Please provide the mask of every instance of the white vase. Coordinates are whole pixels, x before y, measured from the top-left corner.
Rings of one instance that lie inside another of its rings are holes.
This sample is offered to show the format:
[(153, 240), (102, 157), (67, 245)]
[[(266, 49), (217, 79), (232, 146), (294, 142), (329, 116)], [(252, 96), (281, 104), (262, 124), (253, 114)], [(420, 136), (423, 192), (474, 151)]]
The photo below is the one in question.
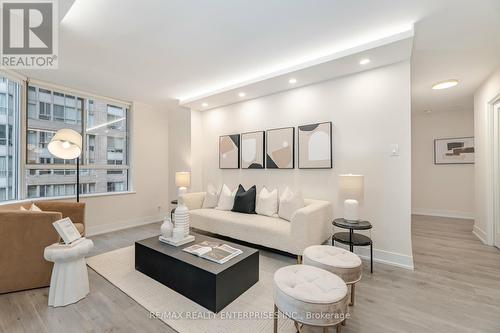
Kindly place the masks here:
[(164, 220), (163, 224), (161, 226), (161, 235), (166, 238), (168, 238), (172, 236), (172, 234), (174, 226), (172, 222), (171, 223), (171, 219), (166, 217)]
[(181, 204), (176, 208), (174, 213), (175, 227), (184, 230), (184, 236), (188, 236), (189, 234), (189, 211), (185, 205)]

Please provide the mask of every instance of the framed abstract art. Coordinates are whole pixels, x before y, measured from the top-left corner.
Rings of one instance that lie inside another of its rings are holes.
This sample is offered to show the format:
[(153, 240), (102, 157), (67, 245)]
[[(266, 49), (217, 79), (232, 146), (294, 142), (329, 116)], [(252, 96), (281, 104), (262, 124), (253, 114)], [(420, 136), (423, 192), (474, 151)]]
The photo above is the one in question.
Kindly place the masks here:
[(241, 169), (263, 169), (265, 165), (265, 135), (264, 131), (258, 131), (256, 132), (250, 132), (241, 134)]
[(300, 169), (320, 169), (331, 168), (333, 167), (332, 158), (332, 122), (324, 122), (320, 123), (298, 126), (298, 153), (299, 159), (298, 161)]
[(475, 151), (474, 144), (474, 137), (463, 137), (461, 138), (456, 138), (438, 139), (434, 140), (434, 164), (474, 164), (474, 155)]
[(295, 127), (288, 127), (286, 128), (282, 128), (267, 130), (266, 133), (266, 169), (293, 169), (295, 165), (295, 152), (294, 148), (295, 144)]
[(239, 169), (240, 165), (240, 134), (235, 134), (233, 135), (225, 135), (219, 137), (219, 169)]

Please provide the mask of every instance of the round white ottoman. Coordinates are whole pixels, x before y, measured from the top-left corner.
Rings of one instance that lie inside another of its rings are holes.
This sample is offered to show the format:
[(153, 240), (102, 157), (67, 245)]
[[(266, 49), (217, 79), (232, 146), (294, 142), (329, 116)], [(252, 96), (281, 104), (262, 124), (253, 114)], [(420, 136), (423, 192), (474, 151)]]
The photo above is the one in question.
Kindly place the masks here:
[(325, 333), (329, 326), (336, 326), (339, 333), (343, 321), (347, 312), (348, 302), (347, 287), (343, 280), (334, 274), (316, 267), (304, 265), (294, 265), (281, 268), (274, 273), (274, 301), (275, 305), (274, 332), (277, 333), (278, 319), (277, 314), (278, 310), (286, 316), (293, 320), (296, 327), (299, 332), (301, 331), (300, 324), (323, 327)]
[(53, 244), (45, 248), (44, 254), (44, 258), (48, 261), (54, 262), (51, 278), (48, 301), (48, 305), (56, 307), (63, 306), (77, 302), (86, 296), (89, 292), (89, 288), (88, 275), (85, 257), (93, 247), (93, 242), (88, 239), (82, 239), (79, 243), (72, 245)]
[(350, 291), (351, 297), (350, 305), (354, 305), (355, 289), (355, 283), (361, 279), (362, 275), (362, 262), (358, 255), (341, 248), (328, 245), (314, 245), (306, 248), (303, 253), (303, 262), (305, 265), (309, 265), (324, 269), (337, 275), (342, 278), (345, 283), (350, 286), (351, 292)]

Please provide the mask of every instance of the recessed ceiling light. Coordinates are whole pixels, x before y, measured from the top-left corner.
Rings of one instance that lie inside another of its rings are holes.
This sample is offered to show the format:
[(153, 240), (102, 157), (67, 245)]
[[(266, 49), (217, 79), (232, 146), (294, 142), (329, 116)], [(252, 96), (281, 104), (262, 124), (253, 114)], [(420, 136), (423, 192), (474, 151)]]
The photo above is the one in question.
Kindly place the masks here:
[(203, 108), (204, 107), (208, 107), (208, 103), (205, 102), (201, 104)]
[(290, 78), (288, 82), (291, 84), (293, 84), (297, 83), (297, 79), (293, 78), (291, 78), (291, 80)]
[(445, 89), (453, 87), (457, 85), (458, 84), (458, 80), (454, 79), (449, 79), (451, 80), (448, 80), (440, 82), (437, 83), (432, 86), (432, 89), (437, 90)]
[(244, 97), (247, 95), (243, 92), (239, 92), (238, 95), (240, 97)]
[(369, 63), (370, 63), (370, 59), (366, 58), (364, 59), (363, 59), (358, 63), (361, 65), (365, 65)]

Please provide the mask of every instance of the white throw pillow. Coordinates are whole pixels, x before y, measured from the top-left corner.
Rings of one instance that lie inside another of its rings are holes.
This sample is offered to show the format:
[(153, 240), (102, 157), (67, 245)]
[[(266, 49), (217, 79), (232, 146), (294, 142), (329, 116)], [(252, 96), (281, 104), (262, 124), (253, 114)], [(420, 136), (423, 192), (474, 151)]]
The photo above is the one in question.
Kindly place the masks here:
[(27, 209), (22, 206), (20, 208), (21, 211), (29, 211), (38, 212), (42, 212), (42, 210), (37, 206), (33, 203), (32, 204), (29, 209)]
[(268, 191), (266, 187), (263, 187), (259, 194), (257, 198), (256, 207), (256, 213), (261, 215), (270, 216), (275, 215), (278, 211), (278, 193), (277, 189), (271, 190), (273, 191)]
[(218, 204), (219, 197), (216, 189), (215, 186), (210, 183), (209, 183), (207, 187), (207, 189), (203, 203), (202, 208), (215, 208)]
[(222, 210), (231, 211), (234, 205), (234, 201), (237, 190), (232, 191), (224, 184), (221, 190), (217, 206), (215, 209)]
[(280, 197), (279, 208), (278, 216), (290, 222), (294, 213), (299, 209), (304, 207), (304, 200), (300, 191), (293, 192), (287, 187)]

